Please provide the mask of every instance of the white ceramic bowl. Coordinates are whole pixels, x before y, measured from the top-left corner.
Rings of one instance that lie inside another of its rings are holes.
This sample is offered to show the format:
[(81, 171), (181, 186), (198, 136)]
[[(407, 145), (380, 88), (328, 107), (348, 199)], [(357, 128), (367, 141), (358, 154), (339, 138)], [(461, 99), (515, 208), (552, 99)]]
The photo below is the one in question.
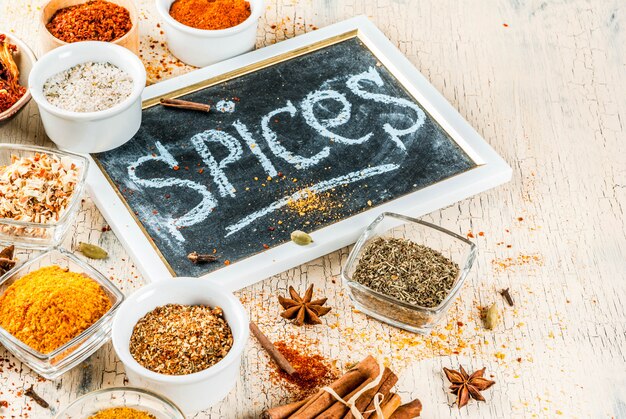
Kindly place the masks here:
[[(38, 61), (30, 72), (29, 85), (33, 99), (37, 103), (47, 136), (62, 149), (80, 153), (89, 153), (102, 152), (118, 147), (131, 139), (140, 127), (142, 110), (141, 97), (146, 81), (146, 70), (139, 58), (127, 49), (110, 43), (89, 41), (73, 43), (55, 49), (47, 53)], [(129, 97), (111, 108), (95, 112), (75, 112), (64, 110), (49, 103), (43, 93), (43, 86), (49, 78), (76, 65), (90, 61), (97, 62), (109, 62), (129, 74), (133, 80), (133, 88)]]
[(230, 28), (218, 30), (203, 30), (187, 26), (175, 20), (169, 13), (170, 8), (174, 0), (156, 0), (156, 7), (164, 26), (168, 47), (172, 54), (185, 63), (197, 67), (203, 67), (236, 56), (254, 49), (259, 19), (264, 11), (264, 0), (248, 0), (251, 7), (251, 14), (245, 21), (238, 25)]
[[(240, 375), (241, 358), (249, 337), (249, 321), (246, 311), (240, 302), (233, 294), (210, 282), (195, 278), (177, 278), (155, 282), (138, 290), (125, 300), (118, 310), (113, 325), (112, 339), (115, 351), (125, 367), (128, 379), (133, 386), (150, 389), (167, 397), (175, 403), (187, 414), (206, 409), (226, 397), (235, 385)], [(202, 305), (217, 306), (223, 308), (225, 319), (232, 330), (234, 343), (227, 355), (215, 365), (205, 370), (193, 374), (177, 376), (160, 374), (149, 370), (139, 364), (130, 354), (129, 343), (135, 324), (146, 314), (155, 308), (167, 304)]]

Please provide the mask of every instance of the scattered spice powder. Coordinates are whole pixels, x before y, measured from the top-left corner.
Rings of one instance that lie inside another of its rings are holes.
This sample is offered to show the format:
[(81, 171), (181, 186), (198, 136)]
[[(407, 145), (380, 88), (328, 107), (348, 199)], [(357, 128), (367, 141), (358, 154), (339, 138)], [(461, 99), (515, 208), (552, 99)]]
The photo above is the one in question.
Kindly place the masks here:
[(0, 33), (0, 114), (12, 107), (26, 92), (26, 87), (19, 85), (19, 70), (12, 56), (17, 50), (16, 46), (9, 43), (6, 39), (6, 35)]
[(210, 30), (216, 30), (229, 28), (238, 25), (247, 19), (251, 14), (250, 2), (243, 0), (176, 0), (171, 6), (170, 11), (170, 15), (176, 20), (184, 25), (199, 29)]
[(299, 400), (305, 398), (319, 388), (329, 384), (336, 380), (339, 376), (339, 371), (325, 359), (321, 355), (308, 353), (306, 348), (299, 348), (299, 344), (295, 342), (278, 341), (273, 344), (279, 352), (286, 358), (296, 371), (296, 374), (290, 375), (280, 369), (276, 365), (274, 374), (291, 384), (290, 390), (294, 393), (294, 397)]
[(223, 316), (222, 308), (199, 305), (189, 305), (169, 304), (157, 308), (148, 313), (135, 325), (130, 341), (130, 352), (134, 359), (149, 370), (166, 375), (183, 375), (195, 373), (207, 369), (223, 359), (230, 350), (233, 344), (232, 331)]
[(83, 41), (95, 41), (112, 42), (122, 37), (132, 29), (132, 23), (130, 13), (126, 8), (110, 2), (101, 0), (96, 0), (60, 9), (56, 12), (46, 26), (49, 32), (56, 38), (68, 43)]
[(111, 308), (111, 302), (102, 288), (96, 281), (81, 273), (77, 273), (52, 265), (30, 272), (10, 285), (0, 299), (0, 326), (15, 337), (32, 348), (44, 354), (51, 352), (73, 339), (100, 319)]
[(116, 408), (112, 408), (100, 411), (95, 414), (88, 417), (87, 419), (156, 419), (156, 417), (149, 413), (131, 408), (125, 407), (118, 407)]

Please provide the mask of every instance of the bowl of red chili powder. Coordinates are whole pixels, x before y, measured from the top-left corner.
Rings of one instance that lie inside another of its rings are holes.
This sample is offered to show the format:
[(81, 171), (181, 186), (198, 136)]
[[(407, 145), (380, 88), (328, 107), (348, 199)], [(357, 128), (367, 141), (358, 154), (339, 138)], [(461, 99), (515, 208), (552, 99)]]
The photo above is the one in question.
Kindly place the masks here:
[(259, 19), (264, 11), (264, 0), (156, 0), (157, 11), (163, 21), (168, 47), (172, 54), (187, 64), (198, 67), (202, 67), (236, 56), (254, 49)]
[(41, 31), (41, 39), (43, 50), (46, 52), (58, 47), (71, 43), (85, 41), (92, 41), (109, 42), (127, 48), (137, 55), (139, 47), (138, 12), (133, 0), (51, 0), (42, 8), (41, 17), (41, 23), (43, 27)]

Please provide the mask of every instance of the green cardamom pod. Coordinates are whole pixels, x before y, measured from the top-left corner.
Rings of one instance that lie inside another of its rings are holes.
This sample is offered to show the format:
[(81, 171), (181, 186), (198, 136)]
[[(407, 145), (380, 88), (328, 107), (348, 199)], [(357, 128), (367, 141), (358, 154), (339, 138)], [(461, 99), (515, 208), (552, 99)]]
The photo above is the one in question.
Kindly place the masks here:
[(301, 246), (305, 246), (313, 242), (313, 241), (312, 237), (308, 234), (304, 232), (299, 230), (296, 230), (291, 233), (291, 240), (296, 244)]
[(499, 321), (500, 316), (499, 315), (498, 309), (495, 303), (494, 303), (486, 310), (485, 315), (484, 322), (486, 329), (493, 330), (497, 325)]
[(78, 251), (79, 251), (87, 257), (93, 259), (104, 259), (108, 257), (108, 253), (103, 249), (99, 246), (87, 243), (80, 242), (78, 247)]

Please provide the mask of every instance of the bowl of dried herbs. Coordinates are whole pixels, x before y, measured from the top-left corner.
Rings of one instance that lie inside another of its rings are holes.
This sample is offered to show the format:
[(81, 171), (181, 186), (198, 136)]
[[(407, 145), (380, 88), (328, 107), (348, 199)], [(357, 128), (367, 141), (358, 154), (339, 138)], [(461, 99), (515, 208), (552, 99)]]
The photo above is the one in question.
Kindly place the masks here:
[(453, 232), (427, 222), (397, 214), (385, 212), (375, 219), (363, 233), (353, 248), (342, 271), (342, 279), (356, 308), (365, 314), (392, 325), (415, 333), (428, 333), (445, 314), (461, 288), (475, 260), (476, 247), (471, 241)]

